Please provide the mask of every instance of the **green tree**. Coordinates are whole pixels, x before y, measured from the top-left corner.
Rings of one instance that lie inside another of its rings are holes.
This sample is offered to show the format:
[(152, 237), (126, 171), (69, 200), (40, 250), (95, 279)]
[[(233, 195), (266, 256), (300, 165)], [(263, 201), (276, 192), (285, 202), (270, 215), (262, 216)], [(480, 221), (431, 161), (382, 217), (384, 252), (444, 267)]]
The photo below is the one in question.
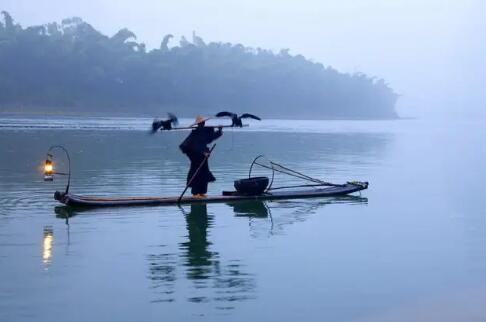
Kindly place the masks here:
[(169, 48), (168, 44), (173, 35), (164, 36), (159, 49), (148, 50), (143, 42), (138, 42), (135, 34), (125, 27), (110, 37), (104, 35), (78, 17), (64, 19), (60, 24), (52, 23), (22, 29), (7, 12), (3, 11), (0, 23), (0, 110), (5, 107), (20, 106), (41, 110), (52, 107), (57, 111), (90, 113), (94, 111), (109, 113), (123, 112), (157, 114), (162, 110), (170, 110), (183, 115), (191, 115), (217, 112), (221, 108), (267, 116), (313, 118), (387, 118), (396, 117), (395, 104), (398, 97), (385, 81), (361, 73), (349, 74), (341, 73), (331, 67), (310, 61), (301, 55), (292, 55), (287, 48), (275, 53), (268, 49), (246, 47), (241, 44), (207, 42), (193, 32), (192, 43), (182, 36), (179, 45)]

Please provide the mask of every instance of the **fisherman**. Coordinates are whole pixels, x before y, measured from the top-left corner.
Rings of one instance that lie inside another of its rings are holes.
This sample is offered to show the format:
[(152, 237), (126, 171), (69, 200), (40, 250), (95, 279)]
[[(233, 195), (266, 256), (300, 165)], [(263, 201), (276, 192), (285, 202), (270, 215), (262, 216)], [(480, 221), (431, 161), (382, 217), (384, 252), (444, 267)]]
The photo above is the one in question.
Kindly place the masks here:
[[(205, 123), (208, 119), (199, 115), (191, 126), (195, 126), (187, 138), (179, 146), (182, 152), (187, 155), (191, 163), (187, 178), (187, 183), (191, 188), (192, 195), (197, 198), (205, 198), (207, 191), (209, 182), (213, 182), (216, 180), (212, 173), (210, 172), (208, 164), (208, 159), (210, 151), (207, 145), (222, 136), (222, 127), (218, 127), (218, 131), (213, 127), (205, 127)], [(196, 172), (201, 165), (201, 167), (197, 173)]]

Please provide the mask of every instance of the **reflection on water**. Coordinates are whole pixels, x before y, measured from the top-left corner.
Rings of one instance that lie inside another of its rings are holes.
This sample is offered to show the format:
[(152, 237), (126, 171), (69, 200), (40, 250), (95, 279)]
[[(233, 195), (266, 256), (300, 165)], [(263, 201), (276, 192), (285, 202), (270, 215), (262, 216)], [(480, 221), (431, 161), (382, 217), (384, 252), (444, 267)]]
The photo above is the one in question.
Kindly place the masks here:
[[(187, 133), (174, 132), (149, 137), (144, 131), (48, 130), (3, 130), (0, 136), (0, 206), (0, 271), (6, 276), (29, 276), (28, 283), (21, 277), (0, 282), (0, 320), (12, 321), (25, 311), (32, 315), (32, 320), (48, 321), (51, 316), (35, 313), (55, 305), (60, 320), (69, 320), (68, 297), (85, 309), (76, 321), (91, 320), (101, 306), (113, 312), (125, 312), (116, 299), (122, 291), (143, 320), (156, 320), (143, 312), (158, 311), (186, 312), (191, 316), (203, 312), (208, 320), (228, 314), (237, 319), (239, 312), (254, 308), (259, 301), (271, 301), (268, 295), (275, 286), (291, 296), (294, 291), (279, 281), (272, 281), (266, 273), (277, 272), (283, 277), (294, 276), (300, 257), (315, 255), (312, 250), (302, 247), (302, 253), (292, 254), (296, 261), (286, 262), (286, 255), (295, 248), (284, 249), (283, 242), (294, 245), (304, 245), (303, 237), (295, 234), (306, 220), (323, 220), (337, 208), (354, 213), (350, 204), (367, 205), (366, 198), (330, 199), (197, 205), (185, 208), (184, 214), (176, 207), (152, 207), (82, 210), (58, 205), (52, 198), (53, 191), (63, 189), (64, 179), (45, 184), (38, 166), (50, 144), (62, 144), (69, 149), (73, 164), (72, 192), (77, 194), (130, 196), (137, 195), (162, 196), (179, 195), (184, 187), (188, 163), (177, 147)], [(372, 181), (370, 170), (382, 163), (390, 149), (395, 135), (378, 130), (364, 133), (347, 133), (319, 128), (318, 123), (313, 134), (306, 134), (284, 131), (278, 133), (241, 131), (225, 132), (210, 163), (217, 180), (210, 188), (211, 195), (232, 188), (234, 179), (246, 177), (253, 157), (263, 153), (271, 159), (312, 176), (338, 182), (363, 179)], [(58, 288), (48, 299), (38, 295), (36, 289), (69, 284), (74, 291), (69, 294)], [(35, 269), (42, 246), (42, 261), (49, 269), (36, 275)], [(102, 294), (95, 305), (91, 298), (93, 286)], [(289, 185), (288, 178), (277, 176), (275, 185)], [(302, 294), (298, 302), (316, 303), (314, 299)], [(5, 289), (14, 305), (3, 301), (2, 293)], [(53, 230), (46, 229), (40, 246), (39, 234), (49, 224)], [(333, 209), (327, 205), (341, 202), (346, 204)], [(60, 251), (59, 245), (67, 245), (67, 252)], [(316, 263), (316, 271), (328, 268)], [(269, 304), (269, 310), (275, 310), (279, 305)], [(178, 316), (167, 320), (187, 320)], [(280, 142), (285, 142), (286, 149), (281, 148)]]
[(219, 254), (213, 253), (208, 249), (211, 244), (208, 240), (208, 229), (211, 225), (213, 220), (213, 216), (208, 216), (206, 204), (201, 204), (199, 205), (191, 205), (190, 207), (191, 211), (187, 214), (185, 214), (187, 231), (188, 232), (187, 241), (180, 244), (180, 248), (186, 260), (187, 272), (187, 277), (192, 280), (202, 280), (210, 277), (215, 258)]
[[(146, 255), (146, 259), (148, 263), (148, 278), (151, 282), (150, 287), (154, 295), (152, 303), (170, 303), (175, 302), (179, 295), (178, 291), (182, 285), (186, 285), (186, 281), (190, 282), (190, 289), (185, 300), (191, 303), (213, 303), (216, 309), (225, 310), (230, 310), (235, 308), (236, 303), (257, 298), (257, 291), (256, 274), (246, 265), (242, 259), (235, 258), (229, 254), (222, 256), (218, 250), (218, 245), (211, 241), (211, 230), (215, 221), (214, 214), (208, 212), (208, 204), (198, 204), (183, 208), (179, 208), (184, 217), (186, 233), (183, 241), (179, 243), (177, 251), (171, 251), (168, 244), (156, 245), (150, 248), (157, 250)], [(237, 218), (248, 218), (250, 235), (254, 238), (269, 237), (285, 234), (285, 227), (304, 221), (324, 206), (332, 204), (367, 204), (368, 199), (356, 196), (344, 196), (338, 197), (276, 202), (252, 201), (233, 202), (225, 204), (233, 210), (233, 215)], [(76, 209), (66, 206), (56, 206), (54, 210), (57, 218), (63, 219), (75, 217), (84, 213), (89, 216), (98, 211), (93, 209)], [(147, 209), (143, 207), (135, 209)]]
[(268, 207), (266, 202), (260, 201), (243, 201), (239, 202), (228, 203), (228, 205), (232, 207), (234, 212), (235, 216), (242, 216), (252, 218), (267, 218), (270, 214), (270, 210)]
[(43, 263), (47, 266), (51, 263), (52, 259), (53, 252), (52, 247), (53, 249), (53, 243), (54, 239), (53, 230), (52, 226), (45, 226), (43, 231), (43, 235), (42, 252)]
[[(258, 273), (247, 263), (247, 259), (238, 257), (233, 254), (221, 251), (225, 245), (219, 244), (211, 237), (217, 215), (224, 217), (228, 214), (211, 212), (219, 205), (209, 204), (198, 204), (182, 208), (170, 207), (144, 207), (124, 208), (142, 213), (151, 209), (170, 209), (167, 213), (180, 212), (183, 216), (183, 240), (174, 245), (172, 240), (152, 245), (144, 257), (147, 262), (147, 277), (150, 282), (151, 302), (160, 305), (175, 305), (180, 301), (200, 305), (204, 311), (207, 305), (219, 311), (235, 310), (241, 303), (258, 299)], [(248, 221), (247, 231), (250, 237), (259, 240), (286, 235), (289, 226), (304, 222), (316, 214), (321, 214), (326, 206), (340, 204), (347, 206), (360, 205), (365, 206), (369, 203), (367, 198), (356, 196), (337, 197), (297, 200), (229, 202), (218, 206), (231, 210), (232, 215), (242, 223)], [(76, 226), (78, 216), (85, 218), (95, 218), (99, 215), (109, 212), (105, 209), (78, 209), (65, 206), (57, 206), (53, 209), (58, 219), (70, 218), (71, 224)]]
[[(228, 203), (233, 209), (235, 216), (242, 217), (248, 217), (249, 227), (253, 237), (261, 237), (278, 234), (284, 234), (285, 227), (294, 223), (304, 221), (312, 215), (318, 212), (319, 208), (332, 204), (348, 204), (346, 205), (361, 204), (366, 205), (368, 202), (368, 198), (351, 195), (343, 196), (313, 199), (297, 200), (283, 200), (271, 202), (255, 201), (247, 201)], [(290, 210), (290, 213), (283, 215), (272, 216), (273, 211), (277, 214), (281, 214), (285, 210)]]
[(68, 219), (77, 215), (81, 212), (83, 211), (81, 210), (75, 210), (71, 207), (67, 206), (57, 206), (53, 208), (56, 215), (57, 219), (58, 218)]
[[(156, 295), (156, 299), (151, 301), (154, 303), (161, 302), (172, 302), (175, 300), (174, 296), (176, 280), (177, 280), (177, 265), (178, 267), (177, 255), (172, 253), (162, 253), (158, 254), (150, 254), (146, 256), (149, 263), (149, 273), (148, 278), (153, 282), (151, 287)], [(158, 247), (164, 250), (164, 244)]]
[(218, 252), (211, 249), (212, 244), (208, 237), (213, 220), (213, 215), (209, 215), (205, 204), (190, 205), (190, 212), (186, 213), (183, 209), (187, 232), (187, 240), (179, 244), (179, 254), (169, 253), (151, 254), (147, 256), (150, 272), (149, 277), (153, 282), (153, 287), (156, 291), (158, 298), (153, 302), (174, 302), (174, 291), (178, 276), (176, 272), (178, 267), (184, 267), (184, 276), (179, 276), (180, 279), (184, 278), (192, 282), (190, 294), (186, 301), (194, 303), (207, 303), (213, 301), (217, 303), (216, 308), (221, 309), (234, 309), (234, 302), (254, 298), (255, 283), (253, 274), (246, 272), (246, 266), (237, 259), (231, 259), (226, 262), (221, 261)]
[(252, 293), (255, 286), (254, 277), (245, 271), (245, 267), (240, 260), (231, 259), (227, 264), (220, 261), (218, 252), (209, 249), (212, 243), (208, 240), (208, 229), (212, 227), (213, 216), (208, 214), (206, 204), (200, 205), (191, 205), (189, 213), (185, 214), (187, 231), (187, 241), (180, 244), (181, 255), (183, 259), (186, 270), (187, 278), (193, 282), (194, 290), (194, 295), (188, 300), (192, 302), (203, 302), (210, 301), (204, 289), (213, 288), (215, 292), (214, 300), (221, 303), (217, 307), (228, 309), (234, 308), (229, 302), (248, 299), (253, 297)]

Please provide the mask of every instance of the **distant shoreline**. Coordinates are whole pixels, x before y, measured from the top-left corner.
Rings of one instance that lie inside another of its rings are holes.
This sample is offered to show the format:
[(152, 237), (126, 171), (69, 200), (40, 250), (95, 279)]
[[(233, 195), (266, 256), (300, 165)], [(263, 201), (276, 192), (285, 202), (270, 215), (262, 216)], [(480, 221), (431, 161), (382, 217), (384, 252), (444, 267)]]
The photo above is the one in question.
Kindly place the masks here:
[(152, 117), (156, 115), (162, 118), (169, 110), (177, 115), (194, 117), (199, 114), (214, 114), (225, 110), (238, 113), (251, 113), (264, 118), (301, 119), (394, 119), (398, 117), (395, 107), (399, 96), (385, 80), (359, 72), (345, 73), (285, 49), (278, 51), (250, 47), (237, 43), (206, 41), (193, 33), (192, 41), (182, 37), (178, 44), (171, 43), (172, 34), (163, 35), (160, 48), (149, 49), (128, 29), (122, 28), (112, 36), (104, 34), (77, 16), (57, 22), (25, 28), (14, 22), (14, 18), (4, 11), (0, 29), (2, 68), (0, 93), (0, 113), (28, 115), (86, 116)]

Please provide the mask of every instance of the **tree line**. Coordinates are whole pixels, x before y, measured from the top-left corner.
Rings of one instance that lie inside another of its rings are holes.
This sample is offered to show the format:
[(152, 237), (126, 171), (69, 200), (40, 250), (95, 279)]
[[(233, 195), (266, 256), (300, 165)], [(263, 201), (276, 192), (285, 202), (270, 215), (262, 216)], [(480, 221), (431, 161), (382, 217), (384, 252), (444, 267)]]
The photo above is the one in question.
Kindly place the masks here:
[(276, 53), (266, 49), (246, 47), (238, 44), (205, 41), (194, 33), (191, 42), (183, 36), (177, 45), (172, 45), (173, 36), (169, 34), (162, 38), (159, 48), (148, 50), (143, 42), (138, 42), (135, 34), (126, 28), (120, 30), (111, 37), (103, 34), (78, 17), (65, 19), (61, 22), (23, 28), (4, 10), (0, 22), (0, 111), (19, 107), (32, 111), (48, 111), (89, 113), (93, 112), (110, 114), (125, 113), (152, 115), (165, 111), (171, 111), (182, 116), (215, 112), (222, 110), (253, 112), (264, 117), (329, 118), (396, 118), (395, 105), (398, 96), (384, 81), (361, 73), (347, 74), (306, 59), (301, 55), (291, 55), (287, 49)]

